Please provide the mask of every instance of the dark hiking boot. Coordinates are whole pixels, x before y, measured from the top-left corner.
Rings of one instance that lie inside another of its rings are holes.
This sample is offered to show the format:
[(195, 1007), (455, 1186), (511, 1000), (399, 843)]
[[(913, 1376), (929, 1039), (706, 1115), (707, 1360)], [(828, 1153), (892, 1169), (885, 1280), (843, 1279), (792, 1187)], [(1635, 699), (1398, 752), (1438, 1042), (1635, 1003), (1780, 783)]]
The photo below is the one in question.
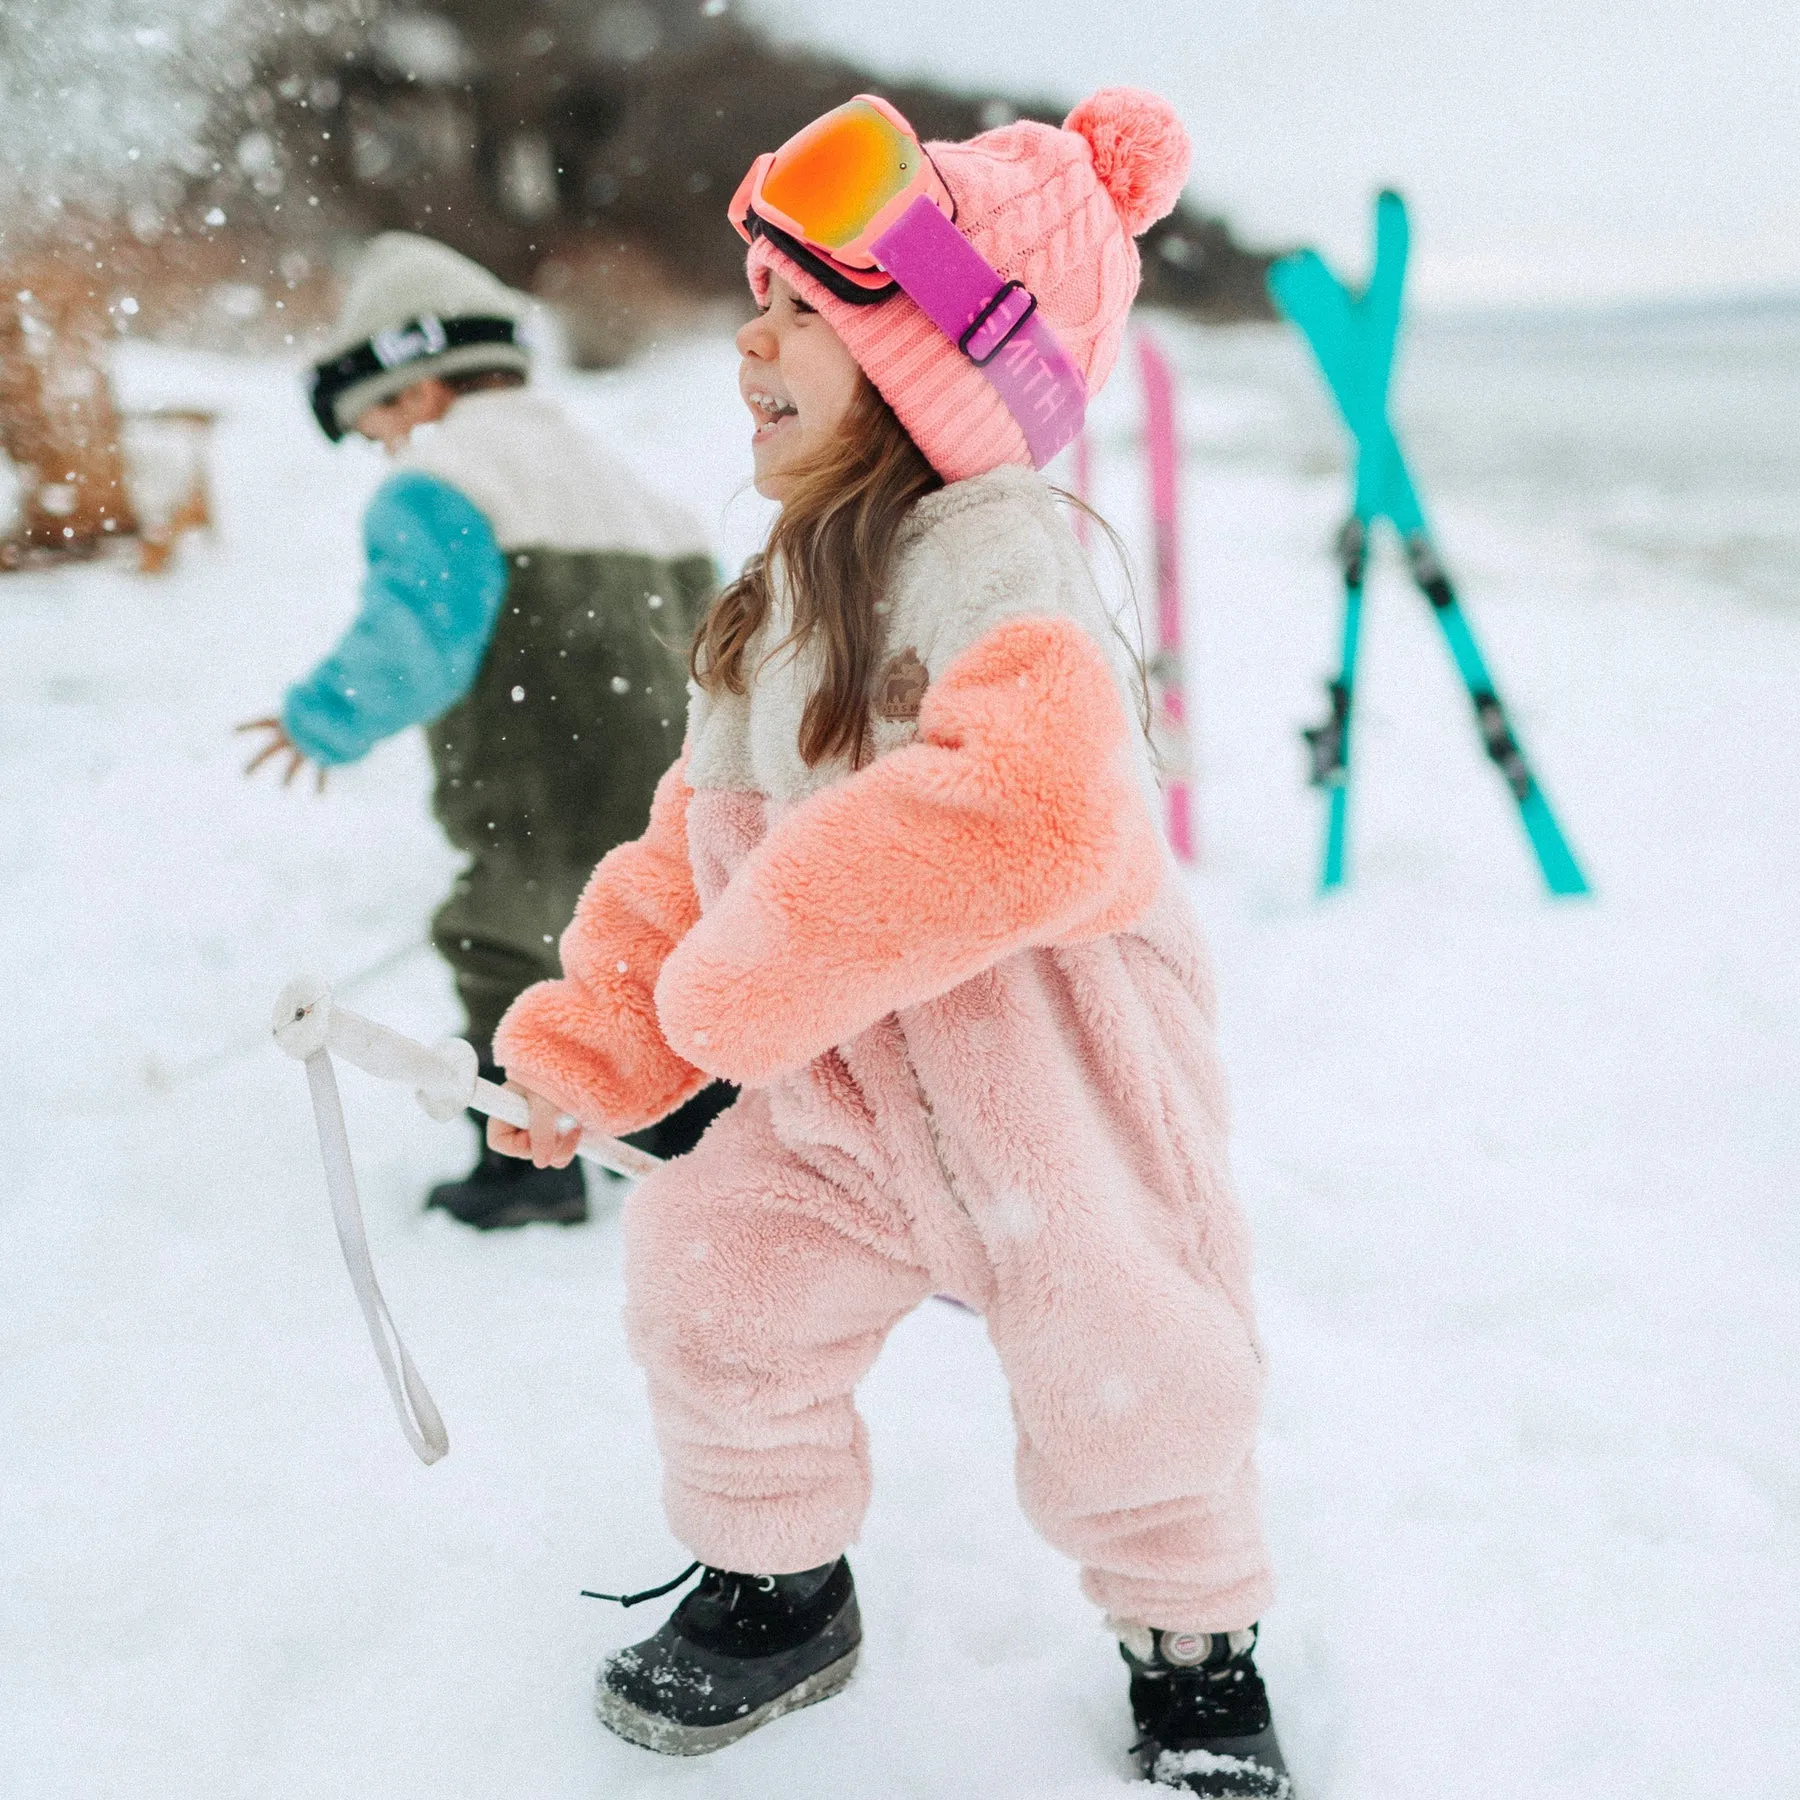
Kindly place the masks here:
[[(579, 1224), (588, 1219), (585, 1179), (579, 1158), (562, 1169), (538, 1169), (527, 1160), (508, 1156), (489, 1148), (486, 1139), (487, 1118), (471, 1109), (466, 1115), (476, 1129), (481, 1150), (475, 1168), (462, 1180), (435, 1185), (428, 1194), (426, 1210), (442, 1209), (461, 1222), (482, 1230), (516, 1228), (532, 1222)], [(480, 1077), (497, 1085), (504, 1084), (504, 1072), (483, 1055), (479, 1064)]]
[(1215, 1634), (1134, 1630), (1119, 1649), (1131, 1672), (1130, 1697), (1139, 1739), (1133, 1750), (1144, 1776), (1158, 1786), (1213, 1800), (1293, 1800), (1293, 1788), (1277, 1741), (1265, 1688), (1253, 1661), (1257, 1627), (1245, 1631)]
[(699, 1755), (724, 1747), (781, 1715), (835, 1694), (851, 1678), (861, 1646), (860, 1618), (849, 1565), (843, 1560), (796, 1574), (758, 1577), (704, 1566), (700, 1581), (655, 1635), (608, 1658), (598, 1673), (595, 1711), (609, 1729), (632, 1743), (668, 1755)]
[(532, 1222), (579, 1224), (588, 1218), (585, 1184), (579, 1160), (563, 1168), (538, 1169), (527, 1160), (507, 1156), (484, 1146), (475, 1168), (463, 1179), (433, 1186), (426, 1202), (427, 1209), (441, 1209), (465, 1224), (484, 1230), (519, 1227)]

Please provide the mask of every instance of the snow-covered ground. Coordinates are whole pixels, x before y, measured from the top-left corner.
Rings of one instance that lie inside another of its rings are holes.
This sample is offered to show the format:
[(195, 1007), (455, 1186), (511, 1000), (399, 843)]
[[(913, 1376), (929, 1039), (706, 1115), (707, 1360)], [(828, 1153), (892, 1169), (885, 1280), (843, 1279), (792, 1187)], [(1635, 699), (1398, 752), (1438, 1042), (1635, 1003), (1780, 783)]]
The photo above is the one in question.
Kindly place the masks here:
[[(852, 1689), (712, 1760), (664, 1762), (609, 1738), (587, 1709), (592, 1664), (655, 1622), (577, 1598), (579, 1588), (648, 1586), (687, 1560), (664, 1531), (640, 1380), (622, 1351), (615, 1209), (585, 1228), (480, 1237), (418, 1209), (423, 1187), (462, 1164), (470, 1139), (350, 1071), (343, 1080), (383, 1285), (452, 1431), (451, 1457), (425, 1470), (400, 1440), (337, 1254), (301, 1074), (265, 1042), (271, 996), (298, 969), (361, 979), (353, 1003), (425, 1037), (454, 1026), (448, 981), (418, 940), (452, 864), (426, 813), (422, 745), (399, 740), (314, 796), (241, 780), (233, 722), (264, 712), (349, 614), (373, 455), (329, 451), (309, 427), (289, 369), (137, 353), (122, 372), (133, 395), (219, 403), (217, 541), (185, 543), (167, 580), (105, 567), (0, 582), (0, 937), (12, 1123), (0, 1192), (0, 1795), (21, 1800), (686, 1796), (1123, 1796), (1130, 1792), (1123, 1671), (1098, 1621), (1012, 1503), (1007, 1402), (978, 1319), (930, 1304), (900, 1328), (864, 1390), (879, 1485), (856, 1565), (870, 1635)], [(1794, 1700), (1800, 1669), (1800, 961), (1793, 944), (1800, 873), (1800, 610), (1618, 525), (1657, 512), (1654, 474), (1619, 504), (1522, 505), (1508, 472), (1618, 422), (1603, 394), (1510, 353), (1563, 412), (1504, 411), (1506, 345), (1485, 347), (1486, 388), (1448, 351), (1420, 400), (1421, 478), (1504, 691), (1599, 892), (1590, 904), (1547, 903), (1425, 609), (1386, 562), (1373, 590), (1354, 810), (1355, 886), (1329, 905), (1313, 898), (1319, 804), (1301, 784), (1296, 727), (1315, 718), (1337, 624), (1326, 542), (1342, 499), (1333, 432), (1293, 346), (1270, 331), (1172, 338), (1185, 371), (1189, 589), (1205, 866), (1192, 885), (1219, 962), (1242, 1191), (1259, 1237), (1261, 1306), (1274, 1369), (1263, 1460), (1281, 1585), (1262, 1656), (1307, 1800), (1800, 1795)], [(558, 382), (592, 427), (703, 511), (734, 558), (758, 531), (724, 342), (699, 342), (608, 377)], [(1142, 541), (1124, 375), (1100, 408), (1101, 503)]]

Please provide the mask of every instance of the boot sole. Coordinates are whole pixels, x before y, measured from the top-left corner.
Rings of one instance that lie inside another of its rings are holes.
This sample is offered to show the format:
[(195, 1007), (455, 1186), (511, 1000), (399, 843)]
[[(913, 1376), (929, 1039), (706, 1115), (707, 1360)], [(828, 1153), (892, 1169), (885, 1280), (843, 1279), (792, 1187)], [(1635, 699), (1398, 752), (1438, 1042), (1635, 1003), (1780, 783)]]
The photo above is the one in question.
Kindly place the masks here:
[(826, 1699), (841, 1690), (853, 1676), (860, 1652), (860, 1643), (844, 1656), (802, 1680), (792, 1688), (740, 1718), (714, 1726), (691, 1726), (645, 1711), (613, 1692), (602, 1678), (596, 1685), (595, 1711), (602, 1724), (624, 1740), (665, 1755), (696, 1756), (721, 1749), (786, 1714)]
[(1272, 1727), (1250, 1736), (1215, 1739), (1206, 1749), (1139, 1751), (1142, 1773), (1154, 1786), (1211, 1800), (1299, 1800)]

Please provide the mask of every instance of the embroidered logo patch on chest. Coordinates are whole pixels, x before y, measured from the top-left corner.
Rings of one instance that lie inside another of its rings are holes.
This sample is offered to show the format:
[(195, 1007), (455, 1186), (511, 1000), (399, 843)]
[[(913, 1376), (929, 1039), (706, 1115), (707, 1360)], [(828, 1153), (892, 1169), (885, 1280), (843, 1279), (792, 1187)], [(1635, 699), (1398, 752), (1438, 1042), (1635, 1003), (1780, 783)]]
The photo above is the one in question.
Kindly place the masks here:
[(875, 712), (880, 719), (891, 722), (917, 721), (929, 682), (928, 670), (915, 649), (909, 647), (889, 660), (882, 671), (878, 685)]

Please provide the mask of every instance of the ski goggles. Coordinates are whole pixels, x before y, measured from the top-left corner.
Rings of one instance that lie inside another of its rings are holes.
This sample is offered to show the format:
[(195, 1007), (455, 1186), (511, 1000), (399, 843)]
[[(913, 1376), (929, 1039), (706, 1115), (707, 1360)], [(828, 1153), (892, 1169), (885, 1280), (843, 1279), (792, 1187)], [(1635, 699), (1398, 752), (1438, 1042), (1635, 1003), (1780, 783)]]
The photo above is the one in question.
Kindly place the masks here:
[(728, 208), (731, 222), (747, 243), (763, 236), (838, 299), (857, 306), (876, 304), (903, 291), (986, 377), (1021, 426), (1035, 466), (1041, 468), (1081, 429), (1087, 396), (1082, 376), (1037, 309), (1037, 300), (1019, 281), (1003, 278), (955, 226), (955, 201), (909, 123), (889, 102), (865, 93), (835, 108), (753, 163)]

